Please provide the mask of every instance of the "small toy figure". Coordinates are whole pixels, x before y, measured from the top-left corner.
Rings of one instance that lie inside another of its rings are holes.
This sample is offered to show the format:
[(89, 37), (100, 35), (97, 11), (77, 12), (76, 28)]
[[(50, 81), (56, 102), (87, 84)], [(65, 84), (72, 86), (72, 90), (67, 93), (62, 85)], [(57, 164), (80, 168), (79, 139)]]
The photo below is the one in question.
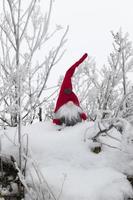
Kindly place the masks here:
[(86, 53), (74, 64), (72, 65), (66, 73), (62, 84), (61, 87), (54, 112), (54, 116), (53, 123), (58, 124), (56, 125), (61, 125), (65, 124), (67, 126), (72, 126), (83, 120), (86, 120), (87, 118), (86, 114), (85, 114), (80, 106), (78, 98), (72, 89), (72, 83), (71, 79), (74, 73), (76, 68), (86, 59), (87, 55), (87, 53)]

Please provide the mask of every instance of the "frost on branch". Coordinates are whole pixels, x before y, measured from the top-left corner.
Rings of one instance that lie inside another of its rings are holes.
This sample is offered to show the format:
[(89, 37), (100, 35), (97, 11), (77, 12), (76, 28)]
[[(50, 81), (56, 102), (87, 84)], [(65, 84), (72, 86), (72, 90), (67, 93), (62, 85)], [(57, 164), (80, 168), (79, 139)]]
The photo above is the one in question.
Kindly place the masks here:
[[(46, 10), (41, 10), (41, 2), (34, 0), (29, 1), (26, 5), (20, 1), (16, 2), (15, 0), (7, 0), (3, 2), (3, 11), (1, 14), (2, 16), (0, 26), (0, 44), (1, 42), (0, 51), (1, 52), (0, 59), (0, 81), (2, 89), (0, 95), (0, 101), (1, 105), (0, 110), (0, 118), (1, 124), (13, 126), (17, 126), (19, 117), (18, 113), (21, 107), (21, 116), (23, 123), (32, 123), (37, 116), (38, 108), (48, 102), (47, 99), (53, 92), (49, 95), (46, 91), (47, 83), (51, 71), (62, 57), (64, 53), (63, 49), (66, 41), (65, 37), (68, 31), (68, 26), (66, 31), (62, 30), (60, 25), (56, 25), (53, 31), (49, 31), (51, 15), (53, 5), (53, 1), (49, 0), (48, 5)], [(50, 44), (54, 42), (56, 44), (53, 48)], [(4, 108), (4, 115), (3, 112), (3, 106)], [(56, 34), (58, 36), (58, 42)], [(21, 106), (20, 105), (21, 100)]]

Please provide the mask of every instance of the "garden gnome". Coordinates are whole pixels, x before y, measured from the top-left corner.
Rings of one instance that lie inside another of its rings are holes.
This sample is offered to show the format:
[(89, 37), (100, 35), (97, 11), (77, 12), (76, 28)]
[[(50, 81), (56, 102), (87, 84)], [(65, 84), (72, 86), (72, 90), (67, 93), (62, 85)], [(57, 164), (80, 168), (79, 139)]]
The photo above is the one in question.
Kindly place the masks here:
[(70, 67), (66, 73), (60, 89), (60, 90), (56, 105), (54, 112), (54, 116), (53, 123), (58, 124), (56, 125), (61, 125), (65, 124), (67, 126), (72, 126), (83, 120), (86, 120), (87, 118), (86, 114), (85, 114), (80, 106), (80, 104), (78, 98), (74, 92), (73, 91), (72, 84), (72, 80), (71, 80), (76, 68), (86, 59), (87, 55), (87, 53), (85, 53), (77, 62)]

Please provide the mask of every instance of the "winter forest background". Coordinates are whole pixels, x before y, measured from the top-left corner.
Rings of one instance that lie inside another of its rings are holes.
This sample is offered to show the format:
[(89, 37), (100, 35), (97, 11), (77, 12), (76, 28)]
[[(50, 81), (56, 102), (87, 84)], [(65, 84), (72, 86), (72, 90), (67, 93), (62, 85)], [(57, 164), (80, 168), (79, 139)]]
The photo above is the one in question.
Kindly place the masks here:
[[(20, 199), (24, 198), (37, 199), (46, 199), (50, 198), (59, 199), (54, 197), (51, 187), (44, 180), (44, 178), (35, 162), (32, 163), (41, 184), (42, 178), (45, 183), (46, 191), (37, 185), (33, 175), (33, 184), (29, 186), (26, 181), (26, 173), (29, 159), (33, 156), (28, 151), (30, 141), (27, 134), (23, 131), (23, 127), (29, 127), (28, 125), (40, 122), (52, 121), (54, 108), (63, 77), (58, 73), (60, 69), (58, 66), (61, 60), (65, 55), (65, 50), (67, 50), (67, 36), (69, 32), (69, 26), (56, 25), (51, 29), (51, 17), (54, 4), (53, 0), (48, 1), (44, 10), (40, 7), (41, 2), (36, 0), (32, 0), (25, 3), (21, 0), (4, 0), (0, 2), (1, 9), (0, 26), (0, 117), (1, 139), (3, 136), (3, 132), (13, 126), (16, 133), (17, 142), (16, 151), (9, 162), (10, 155), (5, 151), (2, 138), (0, 147), (1, 155), (0, 161), (1, 163), (1, 176), (0, 183), (1, 191), (0, 198), (3, 198), (3, 179), (5, 186), (10, 185), (5, 179), (5, 171), (13, 165), (13, 169), (17, 170), (18, 182), (17, 182)], [(122, 145), (120, 150), (127, 148), (130, 144), (132, 148), (133, 135), (132, 131), (133, 119), (133, 83), (129, 76), (133, 71), (133, 50), (132, 41), (129, 34), (124, 30), (118, 27), (118, 30), (111, 31), (112, 41), (112, 49), (107, 57), (107, 61), (103, 66), (99, 67), (92, 55), (88, 58), (76, 72), (73, 79), (74, 90), (80, 100), (81, 107), (87, 112), (88, 118), (87, 123), (93, 123), (94, 129), (91, 139), (96, 145), (90, 146), (94, 152), (99, 153), (102, 148), (102, 144), (111, 148), (119, 149), (119, 147), (110, 144), (98, 139), (104, 134), (112, 139), (119, 141)], [(50, 75), (53, 69), (56, 69), (56, 75), (58, 80), (55, 85), (49, 84)], [(118, 139), (119, 136), (110, 135), (110, 131), (114, 133), (115, 131), (121, 135), (122, 140)], [(132, 170), (130, 174), (124, 172), (130, 180), (133, 175)], [(31, 187), (36, 188), (34, 198), (32, 195)], [(85, 133), (88, 135), (89, 129), (87, 126)], [(9, 163), (8, 167), (6, 164), (5, 156)], [(7, 140), (12, 140), (8, 133)], [(132, 196), (131, 191), (129, 197), (126, 193), (127, 199)], [(128, 150), (131, 157), (132, 150)], [(27, 142), (22, 142), (25, 137)], [(7, 155), (3, 154), (4, 150)], [(128, 160), (132, 161), (132, 157)], [(22, 195), (26, 193), (28, 196)], [(125, 199), (125, 195), (124, 197), (120, 199)]]

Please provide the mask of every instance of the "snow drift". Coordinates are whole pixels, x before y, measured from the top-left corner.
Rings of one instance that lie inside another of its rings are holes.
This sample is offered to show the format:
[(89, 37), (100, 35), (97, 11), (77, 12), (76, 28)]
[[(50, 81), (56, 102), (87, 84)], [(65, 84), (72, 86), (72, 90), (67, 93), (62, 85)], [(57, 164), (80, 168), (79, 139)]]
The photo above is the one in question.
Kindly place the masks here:
[[(88, 122), (80, 123), (72, 127), (67, 127), (58, 132), (58, 126), (54, 125), (50, 122), (46, 122), (42, 123), (37, 123), (29, 126), (23, 127), (23, 142), (25, 142), (25, 135), (28, 135), (29, 140), (29, 144), (30, 154), (32, 155), (32, 159), (37, 161), (38, 168), (44, 176), (46, 181), (51, 189), (56, 199), (65, 200), (69, 199), (70, 200), (83, 200), (87, 199), (100, 200), (123, 200), (133, 196), (133, 191), (131, 186), (125, 174), (129, 169), (129, 172), (132, 167), (132, 162), (129, 162), (128, 157), (121, 152), (116, 149), (112, 149), (106, 148), (101, 152), (99, 154), (95, 154), (90, 151), (89, 142), (84, 142), (85, 132), (87, 129), (88, 131), (87, 135), (92, 134), (92, 130), (93, 124)], [(15, 128), (11, 128), (0, 132), (1, 136), (1, 153), (10, 155), (13, 154), (17, 159), (17, 148), (18, 148)], [(34, 177), (35, 184), (40, 184), (36, 178), (30, 160), (27, 166), (27, 175), (26, 179), (27, 183), (32, 185), (30, 174)], [(127, 162), (128, 159), (129, 165)]]

